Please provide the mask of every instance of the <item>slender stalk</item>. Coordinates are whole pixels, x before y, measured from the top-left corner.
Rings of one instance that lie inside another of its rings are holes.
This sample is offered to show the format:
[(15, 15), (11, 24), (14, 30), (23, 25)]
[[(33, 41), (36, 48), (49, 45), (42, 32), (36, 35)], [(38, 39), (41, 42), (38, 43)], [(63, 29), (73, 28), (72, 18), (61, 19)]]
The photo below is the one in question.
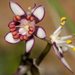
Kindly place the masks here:
[(47, 43), (47, 45), (43, 51), (37, 58), (35, 62), (37, 65), (41, 65), (40, 64), (48, 53), (49, 52), (52, 45), (53, 44)]
[[(34, 60), (34, 59), (29, 57), (31, 53), (30, 51), (30, 53), (26, 53), (26, 51), (21, 57), (21, 59), (19, 67), (17, 71), (14, 75), (29, 75), (28, 72), (32, 73), (30, 74), (33, 75), (40, 75), (39, 70), (37, 66), (41, 65), (40, 64), (48, 53), (49, 52), (52, 45), (48, 42), (48, 41), (47, 39), (47, 44), (45, 48), (41, 54), (37, 57), (35, 61)], [(35, 63), (35, 64), (34, 65), (34, 63)]]

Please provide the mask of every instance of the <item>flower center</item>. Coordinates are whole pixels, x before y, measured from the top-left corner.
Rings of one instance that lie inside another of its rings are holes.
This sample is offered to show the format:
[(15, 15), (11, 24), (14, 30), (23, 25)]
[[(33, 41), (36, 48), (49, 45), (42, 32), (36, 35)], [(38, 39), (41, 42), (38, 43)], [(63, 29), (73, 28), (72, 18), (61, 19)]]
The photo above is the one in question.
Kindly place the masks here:
[[(14, 22), (12, 25), (12, 22), (9, 26), (11, 32), (12, 32), (14, 39), (27, 40), (28, 40), (28, 39), (32, 34), (33, 36), (34, 30), (35, 32), (35, 27), (34, 23), (25, 21), (24, 19), (21, 23), (20, 21), (20, 25), (16, 26)], [(18, 29), (17, 30), (17, 28), (18, 28)]]
[(29, 23), (23, 24), (22, 23), (20, 28), (24, 28), (23, 29), (28, 35), (32, 35), (29, 33), (31, 31), (33, 33), (35, 29), (35, 26), (30, 23), (32, 22), (27, 22)]
[(29, 25), (26, 25), (23, 27), (25, 31), (28, 31), (29, 29)]

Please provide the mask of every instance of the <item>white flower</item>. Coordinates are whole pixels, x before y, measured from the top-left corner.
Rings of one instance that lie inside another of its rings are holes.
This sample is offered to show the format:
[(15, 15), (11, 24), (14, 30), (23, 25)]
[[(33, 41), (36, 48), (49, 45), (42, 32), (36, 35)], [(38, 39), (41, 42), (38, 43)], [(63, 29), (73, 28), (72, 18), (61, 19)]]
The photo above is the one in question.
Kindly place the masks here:
[(44, 17), (45, 13), (44, 7), (40, 5), (41, 6), (35, 6), (30, 12), (26, 12), (16, 3), (12, 1), (10, 1), (10, 7), (11, 9), (15, 15), (15, 16), (12, 22), (9, 23), (8, 27), (10, 28), (10, 32), (5, 36), (5, 40), (10, 43), (14, 43), (12, 44), (20, 42), (22, 40), (26, 42), (26, 52), (30, 52), (32, 47), (33, 47), (34, 41), (34, 35), (42, 39), (46, 38), (46, 34), (43, 28), (35, 25), (37, 24), (37, 23), (41, 21)]
[(69, 48), (73, 48), (71, 49), (75, 50), (75, 46), (72, 45), (72, 41), (70, 40), (69, 39), (73, 37), (73, 35), (63, 36), (60, 35), (61, 32), (65, 23), (65, 19), (67, 18), (64, 17), (60, 20), (62, 20), (61, 24), (58, 28), (58, 30), (57, 28), (51, 36), (50, 35), (51, 42), (53, 46), (55, 52), (58, 57), (65, 66), (71, 71), (72, 71), (70, 67), (64, 58), (63, 53), (65, 51), (69, 49)]

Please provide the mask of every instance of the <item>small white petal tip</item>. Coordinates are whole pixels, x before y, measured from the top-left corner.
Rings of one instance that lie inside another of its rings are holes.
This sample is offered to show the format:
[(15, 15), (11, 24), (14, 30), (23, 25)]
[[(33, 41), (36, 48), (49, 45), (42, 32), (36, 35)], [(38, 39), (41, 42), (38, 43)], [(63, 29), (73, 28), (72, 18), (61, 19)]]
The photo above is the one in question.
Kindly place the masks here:
[(27, 53), (30, 52), (30, 51), (32, 48), (34, 44), (34, 38), (31, 39), (26, 42), (26, 51)]
[(42, 20), (45, 14), (45, 10), (43, 6), (39, 6), (33, 11), (33, 15), (38, 18), (39, 21)]
[(9, 5), (10, 4), (11, 11), (12, 10), (15, 15), (19, 15), (20, 16), (25, 14), (25, 12), (23, 10), (16, 2), (10, 1)]
[(5, 38), (6, 41), (13, 44), (16, 43), (17, 43), (21, 40), (17, 39), (14, 39), (12, 35), (12, 33), (8, 33)]
[(45, 32), (42, 28), (38, 28), (37, 33), (37, 37), (42, 38), (42, 39), (46, 37), (46, 33)]

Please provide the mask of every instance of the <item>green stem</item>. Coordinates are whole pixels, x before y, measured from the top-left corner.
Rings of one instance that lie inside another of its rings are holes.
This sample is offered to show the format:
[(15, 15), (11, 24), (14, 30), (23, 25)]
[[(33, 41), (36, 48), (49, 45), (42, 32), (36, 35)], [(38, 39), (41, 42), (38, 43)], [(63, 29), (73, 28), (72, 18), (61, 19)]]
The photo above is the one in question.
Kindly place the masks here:
[(37, 65), (41, 65), (40, 64), (48, 53), (49, 52), (52, 45), (52, 43), (51, 45), (48, 41), (47, 44), (47, 45), (43, 51), (37, 58), (35, 62)]
[(34, 75), (40, 75), (39, 69), (35, 66), (33, 65), (31, 68), (31, 74)]

